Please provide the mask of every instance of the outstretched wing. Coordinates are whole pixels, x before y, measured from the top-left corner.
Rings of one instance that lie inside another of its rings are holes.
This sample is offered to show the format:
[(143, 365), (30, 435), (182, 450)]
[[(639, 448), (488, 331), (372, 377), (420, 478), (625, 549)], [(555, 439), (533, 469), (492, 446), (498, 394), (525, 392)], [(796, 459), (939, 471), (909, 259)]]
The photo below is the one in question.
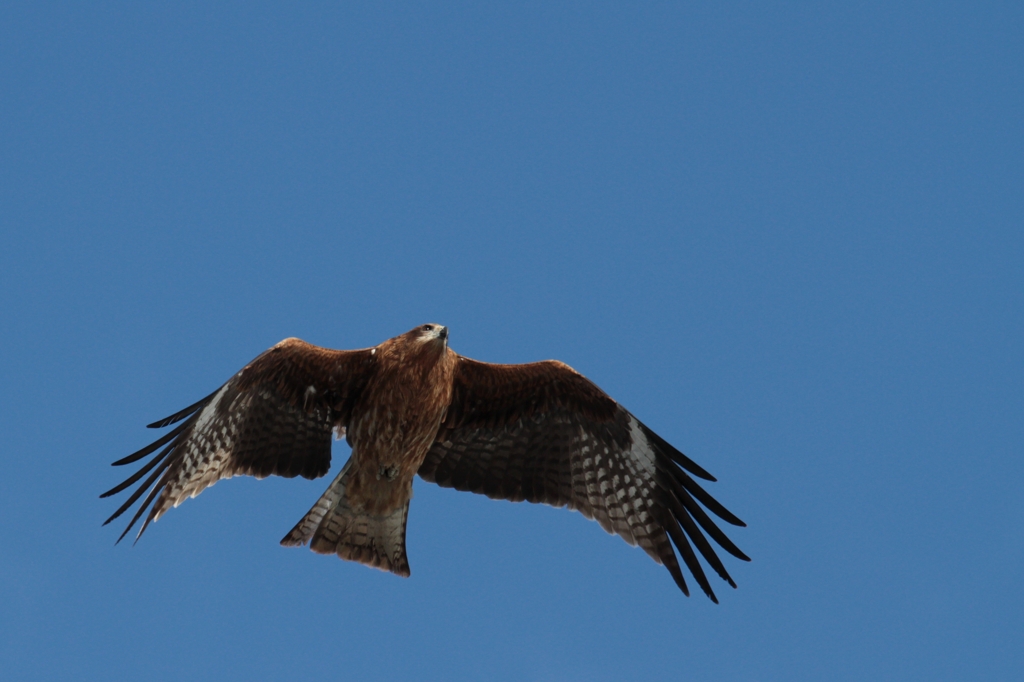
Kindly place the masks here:
[(693, 481), (692, 475), (713, 482), (712, 476), (649, 429), (586, 378), (561, 362), (551, 361), (520, 365), (496, 365), (460, 357), (455, 374), (453, 400), (437, 437), (419, 471), (420, 477), (443, 486), (486, 495), (492, 498), (566, 506), (598, 521), (604, 529), (643, 549), (657, 562), (665, 565), (684, 594), (690, 594), (672, 547), (673, 542), (705, 594), (718, 603), (691, 544), (695, 546), (708, 564), (731, 585), (735, 585), (704, 533), (735, 557), (749, 561), (705, 512), (705, 508), (732, 525), (745, 525)]
[(149, 523), (188, 497), (194, 497), (221, 479), (241, 475), (315, 478), (324, 475), (330, 468), (332, 428), (345, 428), (354, 403), (373, 370), (376, 361), (371, 349), (352, 351), (330, 351), (293, 338), (282, 341), (253, 360), (212, 395), (148, 427), (161, 428), (183, 420), (181, 424), (150, 445), (112, 464), (118, 466), (135, 462), (159, 450), (140, 470), (100, 497), (117, 494), (149, 474), (128, 499), (104, 524), (110, 523), (132, 506), (145, 492), (150, 491), (118, 541), (123, 538), (155, 500), (137, 537), (142, 535)]

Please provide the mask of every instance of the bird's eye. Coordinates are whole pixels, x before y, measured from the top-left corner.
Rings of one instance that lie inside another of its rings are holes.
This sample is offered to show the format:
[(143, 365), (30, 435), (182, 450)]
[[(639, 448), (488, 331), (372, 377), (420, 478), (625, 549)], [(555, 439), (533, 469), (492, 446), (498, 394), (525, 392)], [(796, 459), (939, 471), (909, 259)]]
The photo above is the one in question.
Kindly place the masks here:
[(430, 325), (424, 325), (423, 330), (428, 332), (432, 330), (432, 326)]

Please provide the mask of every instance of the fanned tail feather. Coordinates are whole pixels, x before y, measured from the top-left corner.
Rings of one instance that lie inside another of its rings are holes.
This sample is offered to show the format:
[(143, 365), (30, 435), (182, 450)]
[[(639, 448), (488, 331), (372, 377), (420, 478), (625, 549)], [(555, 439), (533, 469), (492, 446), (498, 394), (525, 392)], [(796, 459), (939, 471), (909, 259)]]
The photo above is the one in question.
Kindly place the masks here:
[(285, 546), (300, 546), (308, 543), (313, 551), (322, 554), (335, 554), (343, 559), (357, 562), (406, 577), (410, 575), (405, 546), (406, 526), (409, 502), (385, 515), (373, 515), (350, 507), (345, 495), (351, 459), (312, 508), (280, 542)]

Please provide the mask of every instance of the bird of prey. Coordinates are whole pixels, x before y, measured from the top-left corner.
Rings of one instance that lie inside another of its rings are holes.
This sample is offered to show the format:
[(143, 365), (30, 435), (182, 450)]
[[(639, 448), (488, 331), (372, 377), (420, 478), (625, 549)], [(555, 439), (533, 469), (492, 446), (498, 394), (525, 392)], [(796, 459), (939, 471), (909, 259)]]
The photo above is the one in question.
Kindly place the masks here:
[(238, 475), (318, 478), (330, 469), (332, 433), (348, 438), (352, 456), (321, 497), (280, 543), (289, 546), (309, 544), (311, 549), (409, 577), (404, 537), (414, 474), (438, 485), (512, 501), (525, 501), (575, 509), (665, 565), (683, 594), (690, 595), (672, 544), (710, 600), (718, 602), (693, 548), (733, 588), (735, 584), (705, 534), (735, 558), (750, 561), (714, 523), (706, 509), (732, 525), (746, 525), (697, 484), (693, 477), (715, 482), (709, 473), (665, 441), (581, 374), (557, 360), (515, 365), (490, 364), (463, 357), (448, 348), (448, 328), (427, 323), (369, 349), (343, 351), (321, 348), (295, 338), (285, 339), (257, 357), (212, 394), (149, 427), (160, 428), (182, 422), (153, 443), (112, 464), (119, 467), (158, 453), (126, 480), (101, 496), (111, 496), (146, 478), (103, 525), (117, 518), (149, 491), (121, 538), (146, 514), (136, 539), (164, 512), (222, 479)]

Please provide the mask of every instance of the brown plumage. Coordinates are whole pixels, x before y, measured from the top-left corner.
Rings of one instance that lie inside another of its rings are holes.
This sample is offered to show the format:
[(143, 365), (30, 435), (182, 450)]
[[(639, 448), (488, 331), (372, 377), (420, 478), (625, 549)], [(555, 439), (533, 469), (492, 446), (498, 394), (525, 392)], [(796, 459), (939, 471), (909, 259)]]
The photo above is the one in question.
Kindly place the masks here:
[(414, 474), (439, 485), (513, 501), (538, 502), (577, 510), (665, 565), (682, 591), (689, 593), (672, 544), (705, 593), (717, 601), (693, 547), (724, 580), (736, 587), (704, 533), (734, 557), (749, 560), (720, 530), (705, 509), (731, 524), (745, 525), (696, 483), (691, 476), (715, 481), (707, 472), (646, 427), (586, 378), (557, 360), (518, 365), (489, 364), (462, 357), (447, 347), (448, 328), (433, 324), (421, 326), (372, 348), (352, 351), (329, 350), (288, 338), (257, 357), (213, 394), (150, 427), (159, 428), (185, 420), (154, 443), (113, 464), (132, 463), (164, 448), (136, 473), (101, 497), (115, 494), (146, 478), (105, 524), (118, 517), (149, 491), (120, 540), (149, 509), (138, 536), (164, 512), (219, 480), (236, 475), (320, 478), (330, 469), (332, 432), (346, 435), (353, 454), (323, 495), (281, 542), (285, 545), (309, 544), (312, 549), (408, 576), (405, 531)]

